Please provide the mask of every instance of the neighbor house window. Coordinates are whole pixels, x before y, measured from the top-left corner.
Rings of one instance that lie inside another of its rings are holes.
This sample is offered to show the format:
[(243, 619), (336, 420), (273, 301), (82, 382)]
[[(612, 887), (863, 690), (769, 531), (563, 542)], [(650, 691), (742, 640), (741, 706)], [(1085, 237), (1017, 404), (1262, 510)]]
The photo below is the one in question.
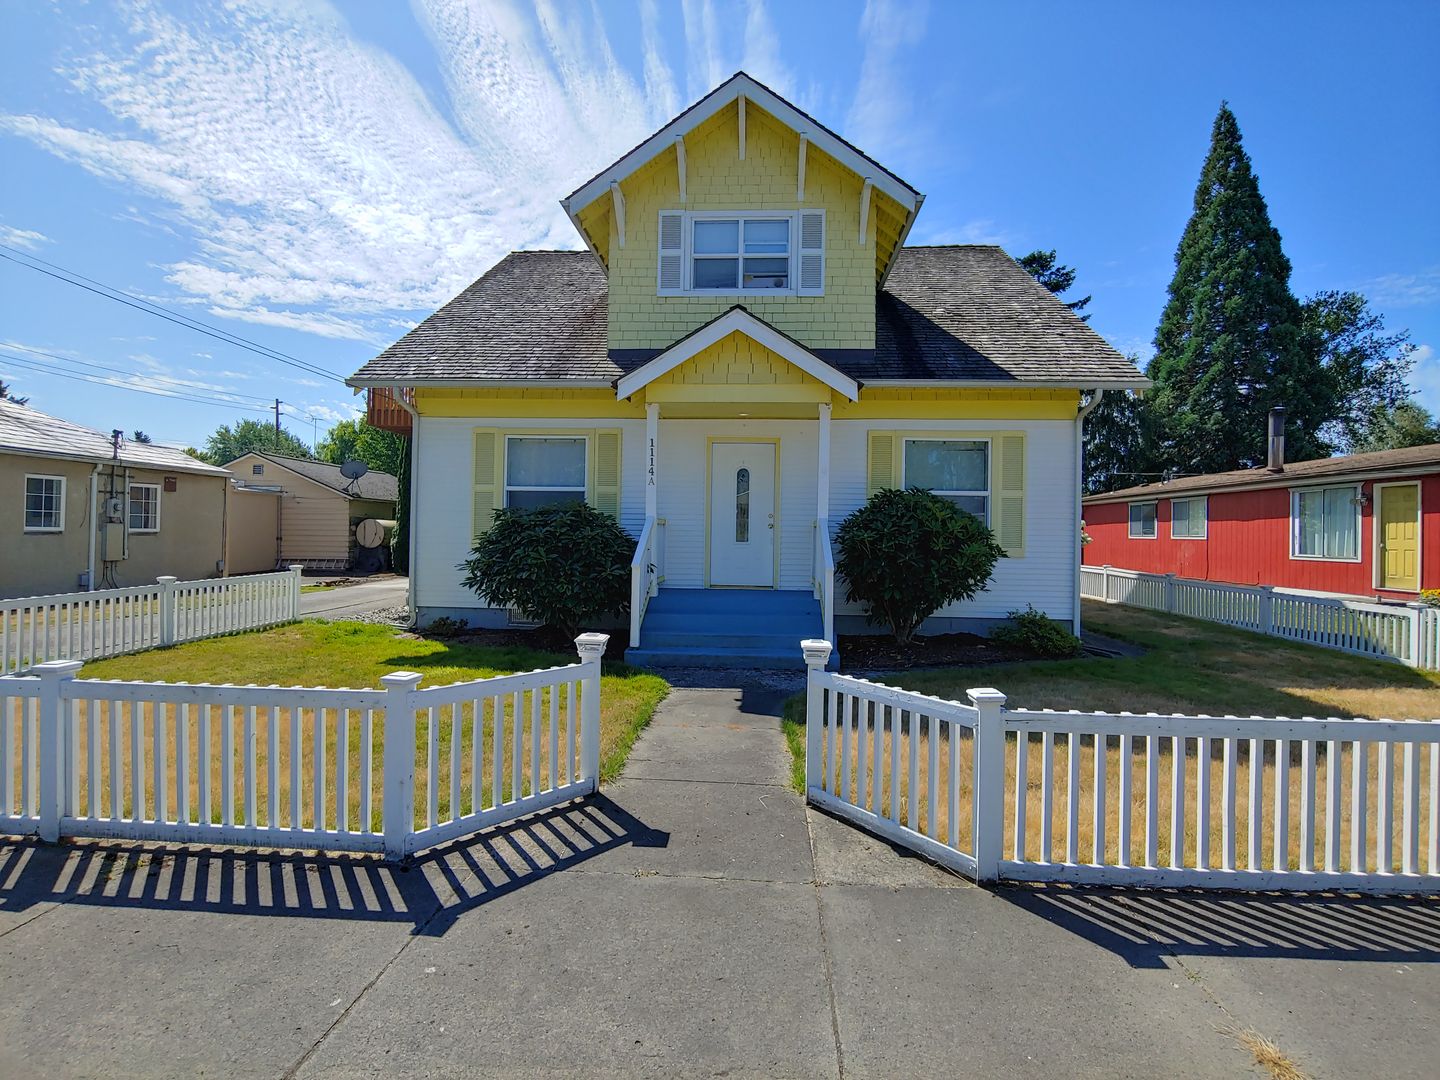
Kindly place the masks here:
[(64, 527), (64, 509), (65, 479), (59, 476), (27, 475), (25, 481), (24, 530), (31, 532), (61, 532)]
[(990, 497), (989, 442), (985, 440), (941, 439), (905, 439), (904, 444), (903, 487), (928, 489), (987, 523)]
[(1300, 490), (1292, 493), (1292, 553), (1295, 557), (1354, 561), (1359, 559), (1359, 521), (1358, 488), (1353, 486)]
[(691, 289), (697, 291), (720, 291), (724, 292), (790, 290), (791, 284), (791, 217), (697, 217), (691, 220)]
[(1206, 497), (1193, 498), (1171, 500), (1172, 526), (1172, 537), (1178, 539), (1206, 539), (1208, 521)]
[(505, 462), (505, 507), (529, 509), (572, 501), (584, 501), (587, 493), (586, 478), (587, 445), (584, 437), (512, 436), (507, 439)]
[(1155, 538), (1157, 534), (1157, 502), (1142, 502), (1129, 504), (1129, 538)]
[(132, 484), (129, 493), (129, 528), (131, 532), (152, 533), (159, 531), (160, 493), (160, 485), (148, 484)]

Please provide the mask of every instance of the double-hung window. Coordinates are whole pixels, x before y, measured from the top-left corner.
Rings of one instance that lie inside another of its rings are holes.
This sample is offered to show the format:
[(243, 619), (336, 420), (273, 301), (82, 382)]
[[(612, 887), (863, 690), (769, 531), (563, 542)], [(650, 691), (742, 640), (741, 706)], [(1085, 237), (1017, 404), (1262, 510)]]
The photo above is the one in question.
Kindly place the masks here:
[(1292, 492), (1292, 555), (1297, 558), (1306, 558), (1352, 561), (1359, 560), (1359, 490), (1355, 485), (1297, 490)]
[(1128, 534), (1130, 538), (1157, 538), (1157, 502), (1151, 501), (1133, 503), (1129, 504), (1129, 525)]
[(1171, 527), (1172, 539), (1205, 539), (1207, 535), (1208, 518), (1207, 513), (1207, 501), (1204, 496), (1182, 499), (1171, 499)]
[(64, 527), (65, 478), (60, 476), (27, 475), (25, 479), (24, 530), (28, 532), (62, 532)]
[(974, 439), (904, 439), (903, 487), (927, 489), (953, 503), (958, 508), (973, 514), (988, 525), (990, 497), (990, 444), (988, 440)]
[(129, 530), (134, 533), (151, 533), (158, 532), (160, 524), (160, 486), (155, 484), (132, 484), (129, 489), (128, 512)]
[(504, 505), (511, 508), (531, 509), (571, 501), (586, 501), (587, 439), (582, 436), (525, 436), (507, 437), (504, 467), (505, 478)]
[(691, 290), (696, 291), (740, 292), (791, 290), (791, 215), (775, 217), (696, 217), (691, 219)]

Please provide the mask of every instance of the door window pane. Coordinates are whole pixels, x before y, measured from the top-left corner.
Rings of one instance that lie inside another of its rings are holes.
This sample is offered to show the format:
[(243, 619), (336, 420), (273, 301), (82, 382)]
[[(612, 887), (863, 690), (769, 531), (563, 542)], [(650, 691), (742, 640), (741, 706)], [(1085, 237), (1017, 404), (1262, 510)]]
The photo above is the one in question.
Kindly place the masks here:
[(743, 467), (736, 471), (736, 484), (735, 538), (737, 543), (747, 543), (749, 538), (750, 506), (750, 471)]

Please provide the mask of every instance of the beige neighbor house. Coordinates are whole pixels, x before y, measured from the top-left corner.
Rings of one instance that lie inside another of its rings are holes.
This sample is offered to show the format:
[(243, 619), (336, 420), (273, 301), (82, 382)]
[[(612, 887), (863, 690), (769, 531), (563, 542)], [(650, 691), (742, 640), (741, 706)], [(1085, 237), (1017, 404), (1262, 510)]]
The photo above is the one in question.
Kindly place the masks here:
[(167, 573), (183, 579), (209, 578), (225, 573), (227, 511), (233, 511), (229, 474), (170, 447), (122, 441), (117, 450), (111, 436), (10, 402), (0, 401), (0, 597), (44, 595), (105, 587), (146, 584)]
[(237, 491), (280, 493), (271, 549), (279, 548), (274, 565), (302, 565), (312, 569), (345, 569), (352, 561), (356, 523), (367, 519), (394, 520), (398, 483), (392, 474), (372, 471), (354, 480), (343, 477), (339, 465), (254, 451), (229, 462), (225, 467), (238, 483)]

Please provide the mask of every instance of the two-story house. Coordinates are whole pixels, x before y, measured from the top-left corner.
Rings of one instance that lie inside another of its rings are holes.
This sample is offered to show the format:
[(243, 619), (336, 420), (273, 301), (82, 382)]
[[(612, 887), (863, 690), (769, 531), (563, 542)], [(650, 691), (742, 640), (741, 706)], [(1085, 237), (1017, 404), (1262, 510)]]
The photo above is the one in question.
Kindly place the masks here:
[(357, 373), (350, 384), (371, 390), (371, 418), (413, 435), (411, 604), (421, 623), (443, 614), (493, 626), (509, 619), (464, 589), (457, 567), (496, 509), (584, 497), (636, 536), (630, 660), (642, 662), (798, 666), (800, 638), (861, 630), (864, 618), (834, 581), (831, 535), (837, 523), (882, 487), (928, 487), (986, 521), (1007, 553), (981, 596), (938, 612), (924, 630), (984, 629), (1026, 603), (1078, 626), (1080, 451), (1084, 407), (1104, 388), (1147, 385), (1139, 372), (996, 246), (905, 247), (924, 197), (905, 181), (742, 72), (562, 200), (585, 250), (514, 252)]

